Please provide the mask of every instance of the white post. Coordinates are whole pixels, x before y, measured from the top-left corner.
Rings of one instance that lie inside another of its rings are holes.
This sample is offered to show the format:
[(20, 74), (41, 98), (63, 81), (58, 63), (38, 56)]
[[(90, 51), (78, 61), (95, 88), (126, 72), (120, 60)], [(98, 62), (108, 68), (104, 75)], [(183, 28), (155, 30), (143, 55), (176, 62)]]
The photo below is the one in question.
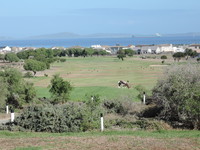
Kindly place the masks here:
[(11, 122), (14, 122), (15, 114), (14, 115), (14, 110), (11, 110)]
[(9, 112), (9, 109), (7, 104), (6, 106), (6, 114), (10, 113)]
[(103, 118), (103, 114), (101, 114), (101, 120), (100, 118), (101, 124), (101, 132), (103, 132), (104, 128)]
[(147, 104), (146, 103), (145, 91), (143, 94), (143, 104)]

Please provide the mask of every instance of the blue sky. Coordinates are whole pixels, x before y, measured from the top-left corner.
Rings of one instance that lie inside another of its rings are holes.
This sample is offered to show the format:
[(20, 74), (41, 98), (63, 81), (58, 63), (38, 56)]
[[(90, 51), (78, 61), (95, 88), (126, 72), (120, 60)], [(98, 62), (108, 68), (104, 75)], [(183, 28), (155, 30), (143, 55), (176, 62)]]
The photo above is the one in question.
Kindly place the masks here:
[(1, 9), (0, 10), (0, 36), (22, 37), (55, 33), (64, 32), (71, 32), (79, 34), (108, 33), (120, 33), (143, 34), (147, 34), (162, 33), (160, 34), (174, 33), (200, 32), (200, 8), (199, 10), (200, 0), (16, 0), (0, 0)]

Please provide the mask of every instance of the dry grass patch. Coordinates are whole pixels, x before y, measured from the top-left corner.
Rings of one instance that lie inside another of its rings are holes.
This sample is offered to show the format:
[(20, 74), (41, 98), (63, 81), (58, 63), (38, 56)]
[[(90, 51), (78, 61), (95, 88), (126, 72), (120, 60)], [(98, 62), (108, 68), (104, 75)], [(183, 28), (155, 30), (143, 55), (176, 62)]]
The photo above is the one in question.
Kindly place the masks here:
[(178, 150), (176, 149), (183, 150), (199, 150), (200, 146), (197, 140), (198, 139), (178, 138), (171, 138), (167, 139), (157, 138), (146, 137), (122, 136), (92, 136), (90, 137), (56, 137), (34, 138), (13, 138), (15, 139), (0, 138), (0, 143), (1, 147), (0, 149), (5, 150), (10, 150), (18, 148), (20, 148), (37, 147), (43, 149), (53, 149), (60, 150), (64, 149), (83, 150), (100, 150), (104, 149), (115, 150), (128, 150), (132, 149), (143, 150)]

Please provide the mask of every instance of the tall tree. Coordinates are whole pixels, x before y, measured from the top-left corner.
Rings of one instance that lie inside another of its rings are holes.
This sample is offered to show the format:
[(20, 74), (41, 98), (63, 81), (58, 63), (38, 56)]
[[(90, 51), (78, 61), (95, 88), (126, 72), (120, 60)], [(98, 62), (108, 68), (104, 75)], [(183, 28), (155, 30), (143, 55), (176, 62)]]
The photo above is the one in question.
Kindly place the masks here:
[(55, 104), (58, 103), (62, 103), (66, 102), (69, 98), (69, 94), (72, 89), (72, 88), (71, 84), (67, 81), (64, 81), (63, 78), (62, 78), (58, 75), (54, 75), (52, 81), (51, 79), (50, 90), (49, 89), (50, 93), (52, 93), (53, 102), (51, 102)]
[(181, 52), (176, 52), (178, 53), (174, 53), (173, 56), (174, 60), (176, 61), (177, 60), (179, 62), (183, 56), (184, 58), (185, 56), (185, 54)]

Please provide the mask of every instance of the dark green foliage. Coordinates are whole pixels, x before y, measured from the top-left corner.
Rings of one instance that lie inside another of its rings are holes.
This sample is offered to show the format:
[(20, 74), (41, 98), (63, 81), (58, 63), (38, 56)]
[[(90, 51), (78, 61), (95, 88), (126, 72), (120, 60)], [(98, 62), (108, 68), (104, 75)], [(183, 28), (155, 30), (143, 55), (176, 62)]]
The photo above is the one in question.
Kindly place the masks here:
[(120, 58), (123, 62), (124, 58), (125, 56), (126, 58), (125, 54), (118, 54), (117, 56), (119, 60)]
[(132, 56), (137, 53), (131, 49), (125, 49), (124, 52), (125, 50), (125, 55)]
[(174, 53), (173, 56), (174, 60), (176, 61), (177, 59), (178, 63), (182, 57), (185, 57), (185, 54), (181, 52), (176, 52), (178, 53)]
[(191, 49), (186, 48), (185, 51), (186, 60), (190, 57), (194, 57), (198, 55), (196, 51), (194, 51)]
[(42, 71), (46, 69), (47, 69), (47, 67), (46, 63), (39, 61), (31, 59), (27, 59), (25, 62), (24, 66), (23, 66), (25, 70), (32, 71), (33, 71), (34, 75), (35, 75), (37, 71)]
[(200, 62), (200, 58), (197, 58), (197, 62)]
[(108, 113), (113, 113), (124, 114), (125, 110), (124, 109), (121, 101), (117, 100), (106, 100), (106, 102), (105, 100), (103, 104), (106, 109), (107, 109)]
[(25, 78), (29, 78), (33, 77), (33, 74), (30, 72), (26, 72), (24, 75)]
[(143, 99), (144, 91), (146, 94), (147, 97), (147, 91), (145, 87), (141, 85), (137, 85), (135, 88), (139, 93), (137, 97), (142, 101)]
[(64, 58), (60, 58), (60, 62), (66, 62), (66, 59)]
[(30, 106), (26, 109), (24, 111), (17, 119), (16, 117), (15, 123), (16, 125), (21, 127), (25, 129), (25, 130), (29, 130), (39, 132), (75, 132), (82, 131), (81, 127), (83, 122), (83, 109), (81, 104), (69, 103), (68, 104), (62, 105), (48, 105), (34, 106)]
[(161, 58), (162, 59), (167, 59), (167, 56), (166, 55), (162, 55)]
[(165, 71), (165, 76), (160, 80), (154, 88), (153, 91), (153, 97), (154, 101), (158, 106), (163, 108), (162, 112), (160, 113), (160, 117), (172, 123), (177, 122), (183, 126), (185, 127), (192, 128), (200, 129), (200, 74), (200, 68), (198, 64), (196, 65), (186, 64), (188, 65), (180, 65), (170, 66), (166, 72)]
[(0, 54), (0, 60), (4, 60), (3, 61), (5, 60), (5, 55), (4, 54)]
[(100, 100), (99, 95), (93, 95), (95, 96), (87, 97), (87, 99), (85, 103), (86, 104), (84, 110), (83, 120), (82, 129), (84, 131), (96, 129), (98, 129), (100, 125), (99, 122), (101, 112), (102, 113), (104, 113), (104, 108), (103, 110), (102, 104)]
[(19, 60), (19, 59), (15, 53), (7, 53), (5, 56), (5, 60), (11, 62), (18, 62)]
[(8, 86), (7, 88), (8, 84), (7, 85), (3, 77), (0, 76), (0, 109), (4, 109), (6, 105), (6, 103), (8, 92)]
[(52, 96), (53, 100), (52, 103), (56, 104), (58, 103), (62, 103), (66, 102), (69, 98), (69, 94), (72, 89), (72, 88), (71, 84), (67, 81), (64, 81), (63, 78), (59, 77), (59, 75), (54, 75), (52, 81), (51, 79), (50, 90), (49, 90), (51, 94), (52, 92)]
[[(6, 70), (0, 72), (0, 77), (2, 84), (7, 90), (6, 89), (7, 93), (6, 98), (6, 102), (14, 107), (18, 108), (22, 107), (23, 104), (28, 103), (34, 99), (36, 95), (35, 89), (33, 88), (33, 84), (32, 84), (25, 82), (23, 78), (21, 73), (18, 70), (11, 68), (7, 69), (4, 69)], [(5, 93), (6, 92), (2, 92), (1, 94)]]

